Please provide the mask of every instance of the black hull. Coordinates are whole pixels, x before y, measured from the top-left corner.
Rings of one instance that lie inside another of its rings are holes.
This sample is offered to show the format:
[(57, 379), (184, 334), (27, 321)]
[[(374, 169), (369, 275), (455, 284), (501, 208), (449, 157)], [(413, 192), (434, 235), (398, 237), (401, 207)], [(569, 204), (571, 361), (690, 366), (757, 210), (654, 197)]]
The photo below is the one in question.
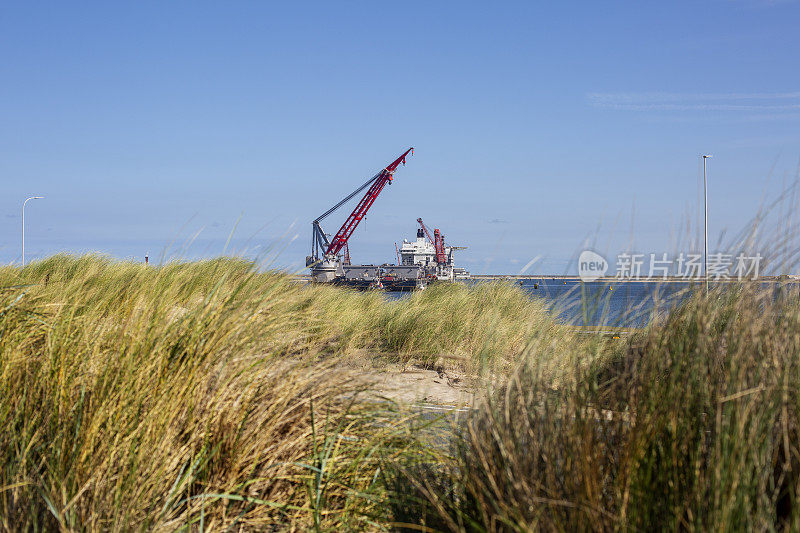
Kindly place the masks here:
[(419, 289), (416, 278), (411, 280), (384, 280), (382, 281), (385, 291), (390, 292), (408, 292), (413, 291)]
[(376, 285), (374, 281), (363, 280), (342, 278), (336, 278), (331, 283), (332, 285), (362, 291), (380, 289), (389, 292), (409, 292), (423, 288), (427, 284), (416, 279), (397, 280), (385, 279), (381, 281), (381, 286)]
[(354, 280), (350, 279), (336, 278), (332, 283), (337, 286), (345, 287), (353, 289), (362, 291), (371, 289), (376, 288), (373, 281), (361, 280)]

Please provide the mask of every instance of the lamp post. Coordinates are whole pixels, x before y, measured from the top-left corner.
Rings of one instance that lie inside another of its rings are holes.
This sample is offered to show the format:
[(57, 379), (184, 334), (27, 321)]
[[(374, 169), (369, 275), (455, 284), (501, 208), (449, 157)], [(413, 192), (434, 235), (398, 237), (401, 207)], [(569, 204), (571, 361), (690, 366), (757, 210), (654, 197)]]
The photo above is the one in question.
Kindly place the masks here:
[(710, 155), (703, 155), (704, 190), (704, 270), (706, 290), (707, 295), (709, 291), (708, 260), (708, 216), (707, 211), (708, 207), (707, 194), (707, 160), (714, 156)]
[(24, 268), (25, 260), (25, 206), (29, 200), (42, 199), (45, 197), (37, 196), (33, 196), (35, 197), (30, 197), (26, 199), (23, 203), (22, 212), (22, 265)]

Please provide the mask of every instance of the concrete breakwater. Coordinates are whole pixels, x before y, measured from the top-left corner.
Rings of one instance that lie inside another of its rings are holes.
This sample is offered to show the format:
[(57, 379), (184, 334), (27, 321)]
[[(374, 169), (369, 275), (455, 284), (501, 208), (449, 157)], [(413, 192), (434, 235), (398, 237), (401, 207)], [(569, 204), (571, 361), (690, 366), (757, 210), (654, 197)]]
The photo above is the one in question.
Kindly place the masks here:
[[(581, 281), (581, 277), (574, 275), (525, 275), (503, 274), (480, 274), (471, 276), (471, 280), (505, 280), (528, 281), (555, 280), (560, 280), (577, 283)], [(697, 283), (705, 283), (705, 278), (689, 278), (672, 276), (664, 278), (662, 277), (646, 278), (644, 277), (636, 278), (601, 277), (591, 281), (594, 283), (641, 283), (645, 282), (654, 283), (682, 283), (686, 284)], [(780, 276), (761, 276), (756, 280), (743, 280), (745, 281), (768, 282), (795, 282), (800, 281), (800, 276), (792, 275), (784, 275)], [(708, 280), (712, 283), (733, 283), (739, 281), (735, 279), (730, 279)]]
[[(562, 275), (540, 274), (536, 275), (500, 274), (474, 274), (468, 279), (479, 281), (505, 280), (522, 281), (560, 280), (577, 283), (581, 281), (580, 277), (573, 275)], [(592, 281), (595, 283), (626, 283), (630, 282), (669, 283), (703, 283), (705, 279), (689, 279), (681, 277), (653, 278), (643, 278), (635, 279), (611, 277), (602, 277)], [(783, 275), (781, 276), (761, 276), (756, 280), (748, 281), (767, 282), (795, 282), (800, 281), (800, 275)], [(310, 276), (306, 274), (298, 274), (293, 276), (293, 281), (305, 283), (310, 282)], [(725, 279), (715, 280), (711, 279), (710, 283), (724, 283), (737, 282), (737, 279)]]

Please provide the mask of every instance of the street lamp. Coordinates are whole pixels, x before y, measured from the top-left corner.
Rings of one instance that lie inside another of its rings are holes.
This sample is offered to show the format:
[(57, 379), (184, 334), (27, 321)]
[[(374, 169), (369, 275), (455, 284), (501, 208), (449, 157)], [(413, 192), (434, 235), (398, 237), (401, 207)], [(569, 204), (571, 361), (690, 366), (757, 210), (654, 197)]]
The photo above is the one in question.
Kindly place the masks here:
[(711, 155), (703, 155), (704, 189), (704, 269), (706, 289), (707, 295), (709, 291), (708, 260), (708, 217), (707, 210), (708, 206), (707, 197), (707, 159), (714, 157)]
[(23, 203), (22, 212), (22, 265), (24, 268), (25, 260), (25, 206), (29, 200), (42, 199), (45, 197), (37, 196), (33, 196), (35, 197), (30, 197), (26, 199)]

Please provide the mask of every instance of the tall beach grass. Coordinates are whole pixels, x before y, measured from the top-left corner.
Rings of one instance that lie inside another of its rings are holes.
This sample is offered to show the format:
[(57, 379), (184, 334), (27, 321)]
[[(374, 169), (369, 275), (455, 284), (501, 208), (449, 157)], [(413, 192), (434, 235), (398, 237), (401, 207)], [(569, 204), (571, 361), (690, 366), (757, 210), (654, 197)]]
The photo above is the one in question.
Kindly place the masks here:
[[(412, 460), (395, 466), (388, 483), (395, 487), (397, 515), (426, 529), (462, 531), (600, 530), (796, 530), (800, 525), (797, 497), (800, 486), (800, 310), (796, 286), (786, 288), (778, 295), (757, 285), (741, 285), (704, 295), (701, 291), (666, 320), (619, 343), (611, 357), (593, 358), (569, 345), (555, 348), (545, 342), (533, 343), (503, 387), (486, 399), (463, 427), (455, 430), (455, 446), (435, 462)], [(572, 379), (565, 379), (556, 386), (541, 364), (556, 349), (558, 358), (574, 361)]]
[[(659, 321), (618, 340), (560, 325), (542, 304), (512, 284), (440, 285), (397, 302), (377, 293), (304, 285), (281, 272), (263, 271), (251, 262), (229, 259), (147, 266), (96, 257), (55, 256), (26, 267), (0, 267), (0, 525), (7, 531), (33, 530), (393, 530), (494, 531), (687, 529), (798, 529), (800, 360), (800, 311), (796, 287), (789, 284), (779, 293), (756, 284), (729, 285), (706, 296), (701, 290)], [(476, 400), (466, 415), (420, 418), (410, 409), (377, 400), (359, 368), (386, 363), (454, 366), (476, 377)], [(436, 433), (416, 430), (434, 424)]]
[(534, 326), (557, 328), (541, 308), (516, 289), (494, 284), (474, 290), (451, 286), (416, 295), (400, 306), (375, 293), (359, 293), (328, 287), (304, 287), (282, 273), (258, 270), (252, 262), (227, 259), (148, 266), (95, 257), (56, 256), (24, 267), (0, 267), (0, 522), (5, 530), (105, 530), (243, 527), (362, 528), (387, 520), (389, 509), (381, 505), (380, 462), (414, 446), (402, 417), (382, 418), (381, 409), (363, 400), (366, 383), (340, 363), (366, 353), (389, 360), (426, 362), (443, 354), (455, 356), (449, 363), (477, 369), (481, 358), (508, 361), (521, 352)]

